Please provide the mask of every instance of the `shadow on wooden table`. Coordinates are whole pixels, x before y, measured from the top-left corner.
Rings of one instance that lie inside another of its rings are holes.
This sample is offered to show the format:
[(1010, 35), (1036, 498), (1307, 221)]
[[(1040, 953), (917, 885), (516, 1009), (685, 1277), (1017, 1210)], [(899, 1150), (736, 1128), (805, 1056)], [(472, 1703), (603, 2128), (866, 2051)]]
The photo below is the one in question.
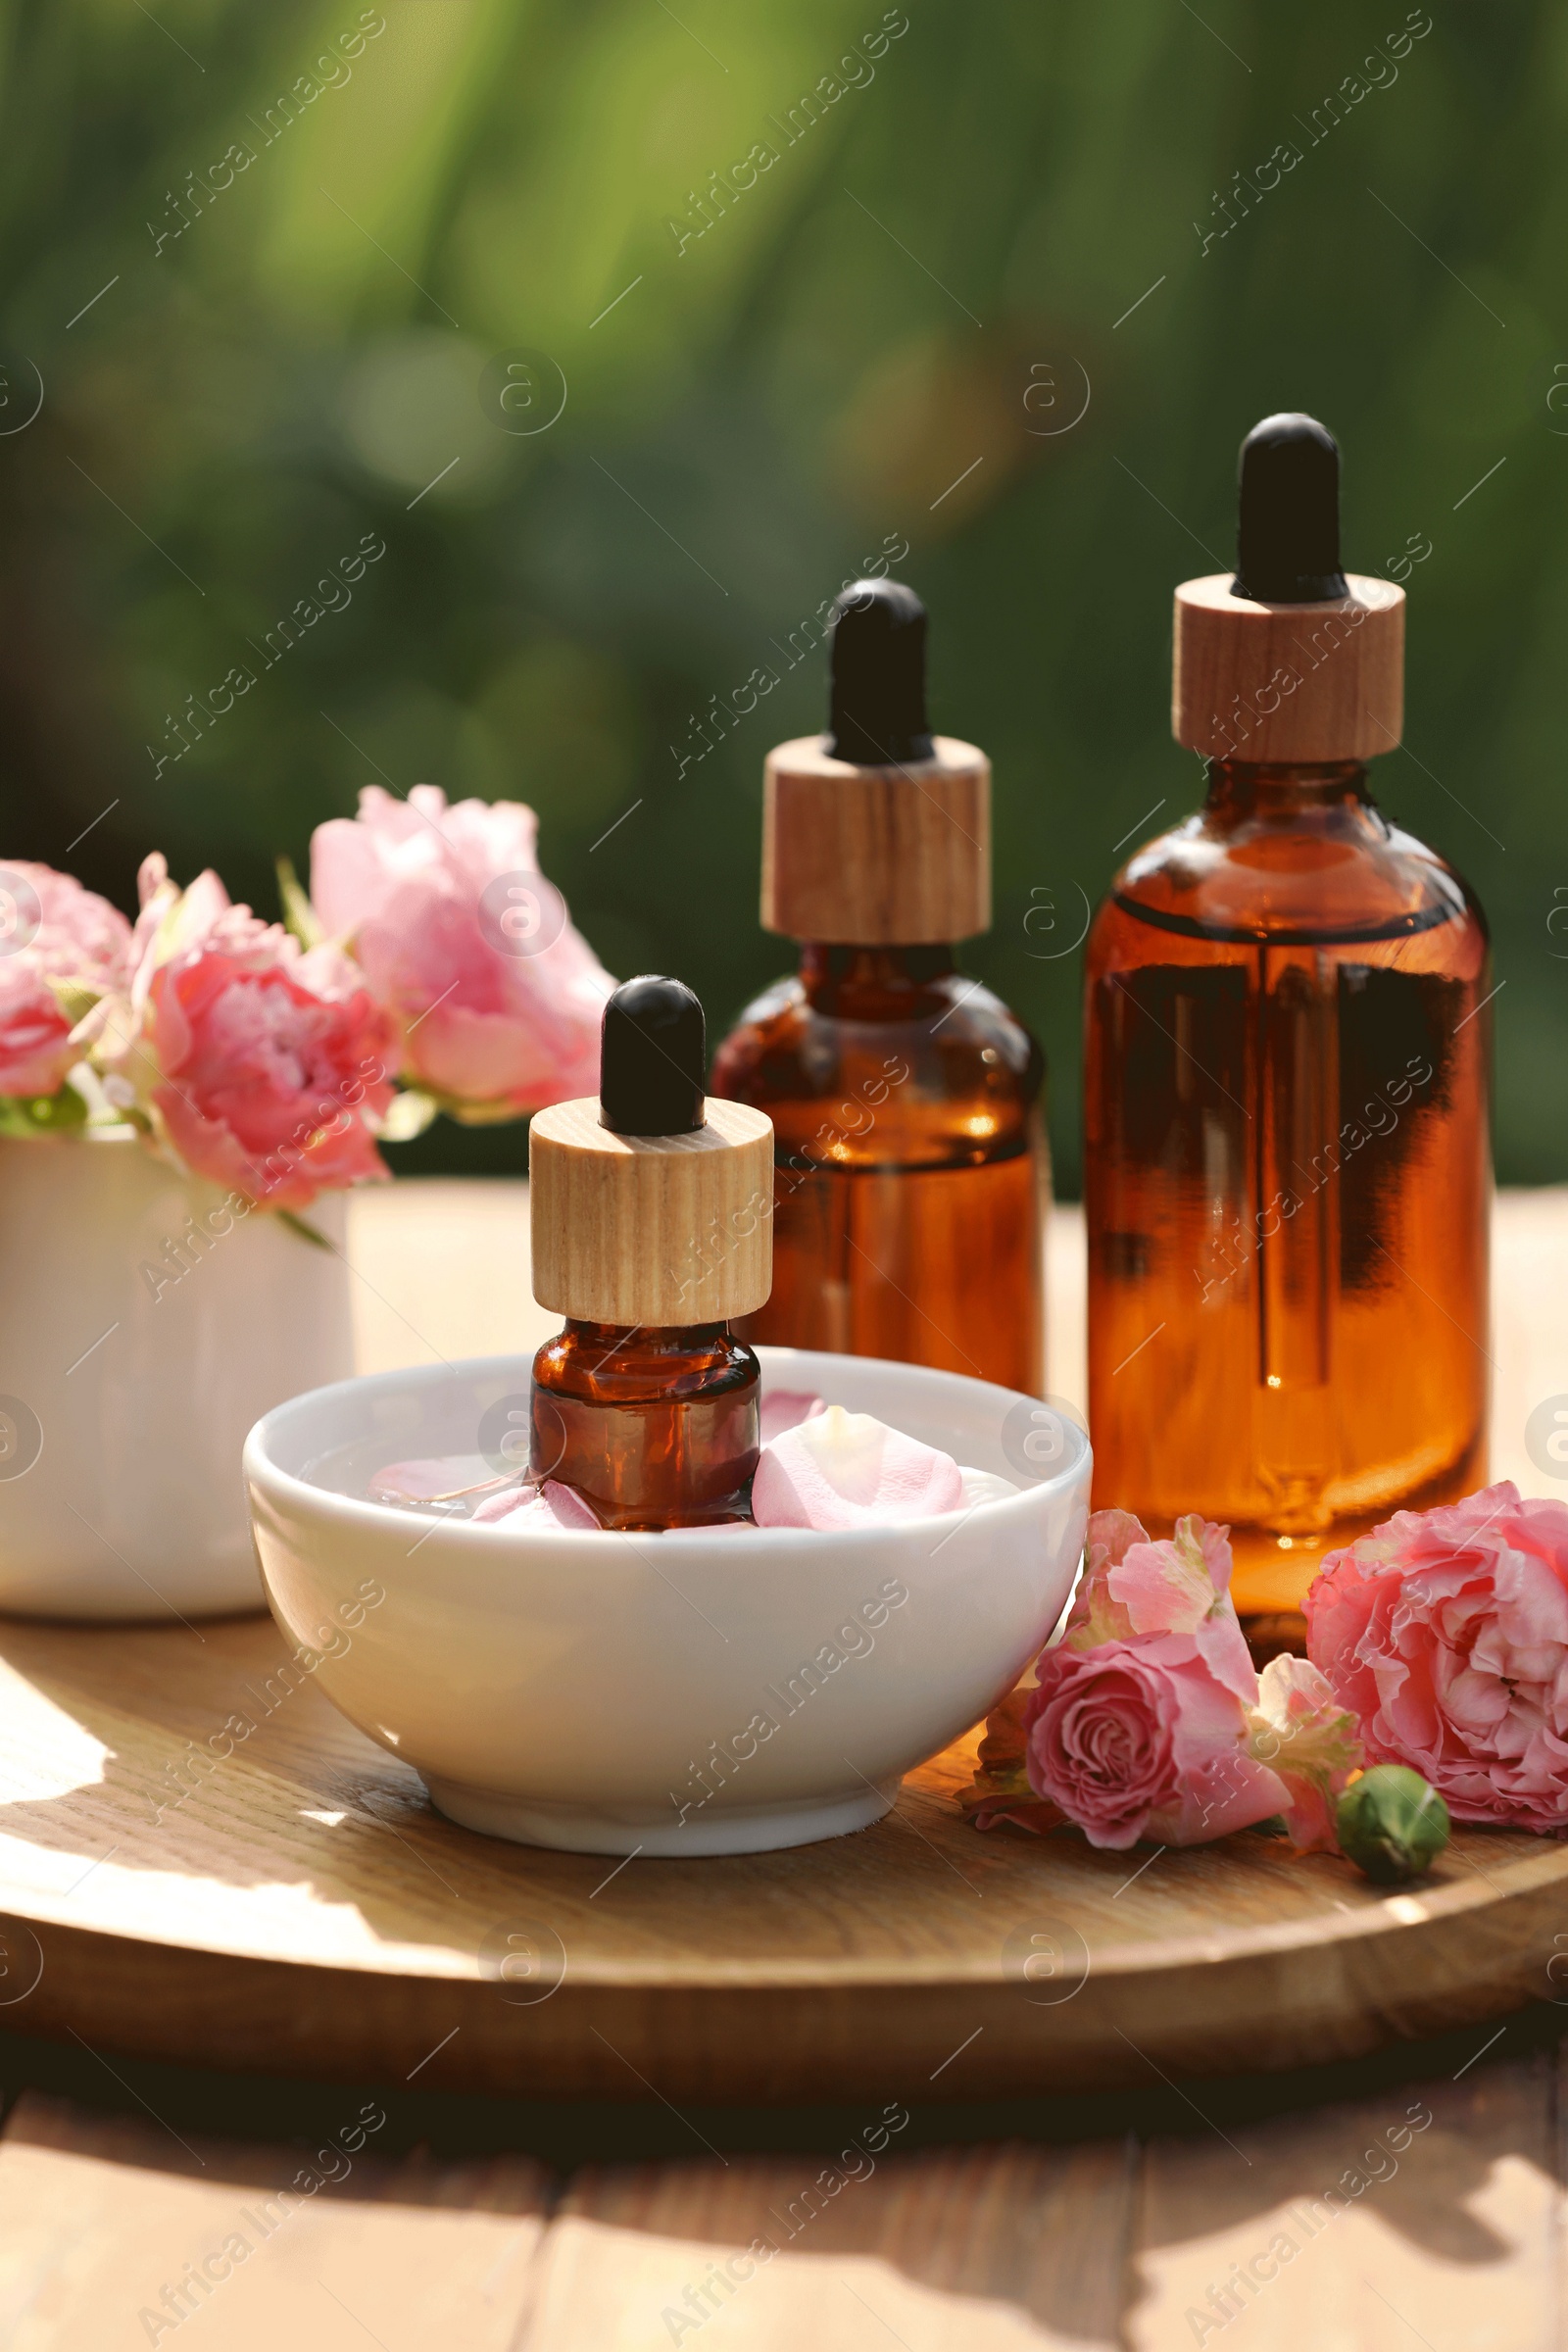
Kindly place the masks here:
[(1556, 2347), (1563, 2208), (1556, 2054), (1541, 2048), (1508, 2065), (1471, 2063), (1440, 2085), (1384, 2082), (1366, 2097), (1265, 2120), (1237, 2121), (1222, 2085), (1188, 2132), (958, 2147), (910, 2143), (952, 2118), (850, 2111), (805, 2154), (726, 2153), (557, 2172), (530, 2154), (437, 2156), (407, 2144), (409, 2096), (316, 2091), (314, 2129), (293, 2147), (204, 2133), (149, 2068), (117, 2079), (141, 2108), (113, 2117), (30, 2091), (11, 2111), (0, 2146), (0, 2338), (15, 2352), (102, 2352), (167, 2338), (190, 2320), (224, 2352), (303, 2352), (371, 2338), (389, 2352), (561, 2352), (687, 2342), (834, 2352), (895, 2339), (911, 2352), (1204, 2343), (1246, 2322), (1235, 2342), (1398, 2344), (1409, 2332), (1433, 2346)]

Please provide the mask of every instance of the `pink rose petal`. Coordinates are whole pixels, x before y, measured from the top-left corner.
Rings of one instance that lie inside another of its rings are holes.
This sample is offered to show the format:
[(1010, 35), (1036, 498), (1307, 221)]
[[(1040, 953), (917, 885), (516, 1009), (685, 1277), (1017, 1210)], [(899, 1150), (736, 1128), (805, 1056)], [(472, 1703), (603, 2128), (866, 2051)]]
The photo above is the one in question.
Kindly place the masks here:
[(765, 1444), (806, 1420), (826, 1410), (824, 1399), (811, 1393), (775, 1390), (764, 1394), (760, 1403), (760, 1443)]
[(753, 1509), (758, 1525), (840, 1529), (936, 1515), (961, 1507), (963, 1479), (955, 1458), (888, 1427), (873, 1417), (832, 1406), (788, 1430), (762, 1448), (753, 1486)]
[(503, 1511), (484, 1506), (473, 1514), (475, 1520), (484, 1519), (487, 1524), (504, 1526), (509, 1533), (556, 1534), (562, 1532), (601, 1532), (600, 1523), (587, 1503), (572, 1488), (554, 1480), (546, 1480), (541, 1488), (523, 1488), (509, 1499), (512, 1507)]
[(378, 1501), (415, 1502), (463, 1492), (494, 1480), (496, 1473), (483, 1455), (473, 1454), (439, 1457), (421, 1457), (389, 1465), (373, 1475), (368, 1489), (369, 1498)]

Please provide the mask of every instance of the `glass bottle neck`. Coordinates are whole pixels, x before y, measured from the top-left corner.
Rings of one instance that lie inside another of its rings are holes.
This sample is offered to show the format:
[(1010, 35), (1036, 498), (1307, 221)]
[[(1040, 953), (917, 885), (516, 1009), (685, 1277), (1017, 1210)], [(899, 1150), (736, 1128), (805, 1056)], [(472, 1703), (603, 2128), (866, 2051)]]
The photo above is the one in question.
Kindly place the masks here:
[(799, 975), (808, 1002), (816, 1012), (862, 1020), (906, 1020), (917, 1016), (937, 1001), (937, 984), (955, 974), (956, 966), (952, 945), (883, 946), (833, 945), (808, 942), (801, 945)]
[(1205, 812), (1225, 822), (1255, 821), (1265, 824), (1351, 809), (1375, 812), (1364, 763), (1353, 761), (1331, 762), (1266, 763), (1216, 760), (1210, 764)]
[(608, 1356), (623, 1356), (629, 1353), (642, 1357), (664, 1355), (679, 1356), (708, 1353), (732, 1337), (728, 1319), (687, 1326), (650, 1327), (625, 1327), (568, 1316), (564, 1322), (564, 1335), (583, 1348), (598, 1348)]

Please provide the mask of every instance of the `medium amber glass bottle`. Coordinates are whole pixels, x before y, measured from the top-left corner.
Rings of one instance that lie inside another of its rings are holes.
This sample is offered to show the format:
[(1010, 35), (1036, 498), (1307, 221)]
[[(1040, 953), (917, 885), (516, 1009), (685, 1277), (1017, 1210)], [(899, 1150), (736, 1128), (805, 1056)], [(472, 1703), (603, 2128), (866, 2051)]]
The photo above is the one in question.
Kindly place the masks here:
[(778, 746), (765, 766), (762, 925), (804, 942), (799, 971), (750, 1004), (714, 1058), (713, 1092), (766, 1109), (776, 1128), (772, 1297), (740, 1327), (751, 1341), (897, 1358), (970, 1374), (1034, 1395), (1044, 1391), (1043, 1217), (1050, 1187), (1041, 1103), (1044, 1059), (1032, 1036), (994, 995), (957, 971), (952, 943), (990, 927), (990, 764), (973, 746), (927, 733), (924, 698), (925, 610), (909, 589), (882, 580), (847, 589), (835, 610), (830, 733)]
[(533, 1362), (530, 1474), (570, 1485), (607, 1528), (630, 1530), (712, 1524), (745, 1518), (759, 1447), (759, 1365), (750, 1348), (730, 1331), (732, 1316), (760, 1305), (768, 1289), (771, 1129), (765, 1116), (704, 1097), (705, 1033), (701, 1004), (680, 982), (648, 976), (623, 984), (606, 1004), (600, 1098), (559, 1104), (535, 1117), (529, 1142), (535, 1296), (567, 1318), (563, 1332), (540, 1348)]
[(1203, 809), (1136, 855), (1116, 877), (1087, 943), (1086, 1152), (1091, 1421), (1097, 1504), (1125, 1506), (1159, 1531), (1190, 1509), (1232, 1525), (1234, 1592), (1258, 1652), (1299, 1644), (1299, 1604), (1324, 1553), (1397, 1509), (1452, 1499), (1484, 1482), (1488, 1393), (1489, 1042), (1487, 932), (1477, 904), (1443, 859), (1384, 819), (1368, 795), (1365, 758), (1397, 743), (1402, 720), (1402, 591), (1338, 569), (1338, 450), (1311, 418), (1267, 418), (1244, 445), (1239, 576), (1188, 582), (1177, 597), (1175, 735), (1211, 760)]

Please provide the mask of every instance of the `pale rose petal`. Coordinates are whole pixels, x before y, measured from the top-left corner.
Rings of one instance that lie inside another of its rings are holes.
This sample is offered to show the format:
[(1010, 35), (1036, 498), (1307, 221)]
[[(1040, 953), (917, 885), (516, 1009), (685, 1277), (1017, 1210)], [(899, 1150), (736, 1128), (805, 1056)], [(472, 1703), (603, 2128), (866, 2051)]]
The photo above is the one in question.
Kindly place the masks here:
[(1115, 1508), (1093, 1512), (1088, 1522), (1085, 1567), (1073, 1593), (1064, 1639), (1075, 1648), (1087, 1650), (1112, 1641), (1130, 1638), (1134, 1630), (1128, 1611), (1108, 1591), (1108, 1568), (1120, 1565), (1131, 1545), (1149, 1542), (1141, 1522), (1133, 1515)]
[(562, 1532), (601, 1532), (600, 1523), (589, 1506), (575, 1491), (560, 1482), (547, 1480), (540, 1489), (526, 1488), (509, 1511), (475, 1511), (474, 1520), (484, 1519), (490, 1524), (504, 1526), (509, 1533), (558, 1534)]
[(955, 1458), (892, 1429), (871, 1416), (833, 1406), (798, 1425), (761, 1449), (753, 1487), (753, 1508), (758, 1525), (843, 1528), (935, 1515), (959, 1508), (962, 1501), (962, 1478)]
[(1227, 1745), (1217, 1754), (1208, 1755), (1191, 1765), (1172, 1805), (1151, 1814), (1143, 1832), (1146, 1838), (1174, 1847), (1209, 1841), (1279, 1814), (1289, 1815), (1290, 1791), (1282, 1776)]
[(1197, 1569), (1173, 1541), (1159, 1541), (1131, 1545), (1120, 1564), (1108, 1570), (1106, 1581), (1109, 1592), (1126, 1609), (1134, 1633), (1193, 1632), (1214, 1606), (1214, 1588), (1200, 1562)]
[(1293, 1844), (1300, 1851), (1337, 1850), (1335, 1819), (1338, 1798), (1365, 1758), (1354, 1718), (1341, 1703), (1323, 1673), (1307, 1660), (1284, 1654), (1269, 1661), (1260, 1676), (1257, 1705), (1250, 1715), (1250, 1753), (1278, 1773), (1290, 1799), (1282, 1808)]
[(987, 1502), (1008, 1499), (1021, 1491), (1014, 1482), (999, 1474), (984, 1472), (965, 1466), (961, 1468), (961, 1506), (967, 1510)]
[(1148, 1543), (1146, 1531), (1136, 1516), (1123, 1510), (1111, 1508), (1093, 1512), (1089, 1521), (1087, 1546), (1092, 1561), (1098, 1553), (1102, 1566), (1118, 1566), (1124, 1558), (1131, 1544)]
[(467, 1454), (443, 1457), (421, 1457), (392, 1464), (373, 1474), (368, 1491), (370, 1500), (419, 1501), (443, 1494), (454, 1494), (495, 1479), (496, 1473), (483, 1455)]
[(1232, 1561), (1227, 1531), (1193, 1515), (1179, 1520), (1173, 1540), (1134, 1543), (1125, 1549), (1120, 1563), (1109, 1565), (1106, 1580), (1110, 1594), (1126, 1608), (1134, 1630), (1139, 1633), (1194, 1632), (1228, 1589)]
[(514, 1484), (476, 1503), (469, 1515), (472, 1523), (485, 1524), (507, 1519), (537, 1497), (539, 1489), (530, 1482)]
[(812, 1393), (776, 1390), (763, 1394), (760, 1405), (760, 1443), (766, 1444), (784, 1432), (824, 1411), (825, 1401)]
[(1212, 1629), (1206, 1638), (1217, 1670), (1222, 1663), (1239, 1695), (1250, 1695), (1236, 1683), (1245, 1651), (1228, 1595), (1231, 1556), (1227, 1530), (1191, 1515), (1179, 1521), (1173, 1539), (1150, 1540), (1138, 1520), (1126, 1512), (1104, 1511), (1091, 1517), (1087, 1566), (1076, 1592), (1065, 1639), (1082, 1651), (1107, 1642), (1175, 1632), (1196, 1634), (1206, 1624)]

